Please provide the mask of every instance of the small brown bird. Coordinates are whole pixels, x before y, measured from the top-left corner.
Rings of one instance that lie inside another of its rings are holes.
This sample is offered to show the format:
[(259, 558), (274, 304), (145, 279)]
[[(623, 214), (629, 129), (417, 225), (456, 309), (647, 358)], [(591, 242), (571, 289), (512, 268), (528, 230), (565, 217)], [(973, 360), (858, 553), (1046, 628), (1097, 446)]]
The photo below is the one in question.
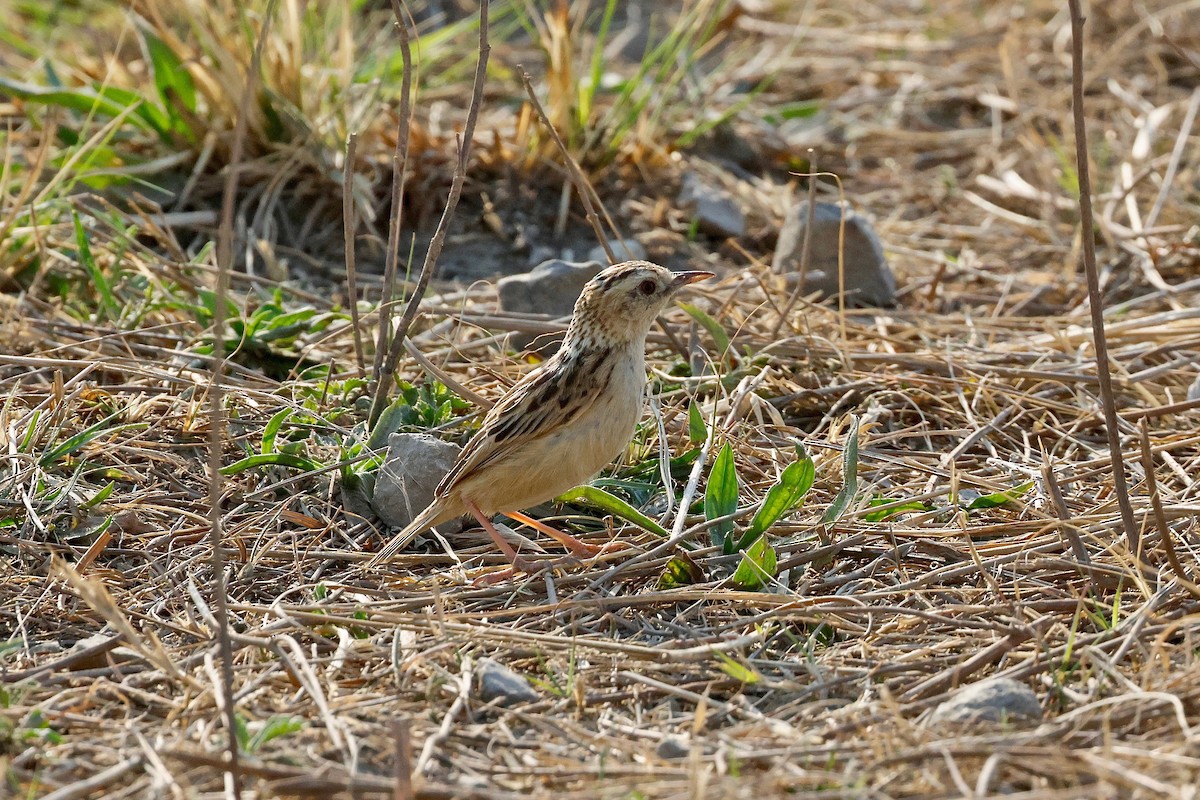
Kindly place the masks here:
[(540, 504), (592, 478), (626, 447), (641, 416), (646, 383), (645, 340), (655, 319), (682, 287), (713, 276), (710, 272), (673, 272), (647, 261), (628, 261), (605, 269), (586, 285), (576, 303), (563, 345), (554, 356), (519, 381), (490, 411), (436, 491), (434, 501), (369, 562), (370, 567), (387, 560), (405, 548), (415, 536), (433, 526), (468, 513), (475, 517), (517, 569), (522, 566), (518, 555), (494, 528), (489, 517), (499, 512), (548, 534), (577, 554), (593, 555), (596, 550), (560, 531), (523, 515), (517, 510)]

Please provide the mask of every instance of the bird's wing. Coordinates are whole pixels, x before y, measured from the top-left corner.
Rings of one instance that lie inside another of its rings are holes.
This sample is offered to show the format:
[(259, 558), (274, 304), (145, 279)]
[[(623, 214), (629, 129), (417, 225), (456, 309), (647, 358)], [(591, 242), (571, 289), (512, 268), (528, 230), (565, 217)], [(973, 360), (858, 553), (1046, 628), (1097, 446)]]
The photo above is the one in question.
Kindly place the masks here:
[(502, 400), (489, 411), (480, 429), (465, 447), (455, 465), (437, 488), (436, 495), (440, 497), (449, 494), (459, 482), (521, 448), (527, 443), (569, 424), (590, 409), (611, 377), (613, 368), (611, 352), (602, 351), (562, 358), (556, 357), (518, 382)]

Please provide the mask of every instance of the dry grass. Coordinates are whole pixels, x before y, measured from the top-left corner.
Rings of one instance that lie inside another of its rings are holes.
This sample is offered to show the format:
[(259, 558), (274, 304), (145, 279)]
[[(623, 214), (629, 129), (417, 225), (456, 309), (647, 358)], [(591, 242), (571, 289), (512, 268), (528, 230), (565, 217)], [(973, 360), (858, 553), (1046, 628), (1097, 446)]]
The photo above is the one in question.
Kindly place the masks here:
[[(343, 507), (337, 481), (344, 446), (362, 417), (351, 327), (324, 290), (283, 289), (288, 310), (309, 303), (329, 325), (241, 349), (229, 375), (227, 465), (259, 449), (270, 420), (286, 408), (298, 413), (279, 433), (325, 470), (249, 469), (226, 478), (224, 500), (238, 711), (252, 732), (280, 715), (304, 724), (244, 754), (245, 787), (257, 796), (366, 796), (392, 793), (397, 718), (412, 736), (418, 797), (935, 797), (1109, 798), (1190, 797), (1200, 772), (1197, 537), (1200, 407), (1194, 387), (1200, 355), (1200, 146), (1183, 121), (1200, 88), (1196, 11), (1186, 4), (1097, 2), (1088, 23), (1089, 97), (1100, 258), (1126, 461), (1145, 550), (1138, 559), (1121, 539), (1094, 371), (1073, 201), (1065, 5), (943, 3), (938, 14), (916, 15), (908, 3), (838, 4), (730, 17), (722, 50), (746, 79), (769, 69), (776, 79), (735, 116), (733, 127), (768, 166), (754, 175), (698, 165), (703, 141), (674, 162), (630, 145), (617, 160), (593, 167), (598, 192), (628, 231), (659, 230), (672, 258), (716, 266), (722, 276), (701, 300), (734, 336), (735, 361), (722, 377), (677, 378), (683, 361), (658, 334), (651, 349), (667, 441), (652, 421), (639, 432), (626, 463), (651, 464), (662, 447), (686, 451), (688, 398), (726, 426), (750, 509), (803, 442), (817, 462), (817, 484), (803, 506), (771, 530), (782, 573), (768, 592), (738, 592), (727, 582), (735, 557), (694, 549), (706, 582), (677, 590), (655, 588), (669, 554), (636, 559), (659, 540), (629, 526), (616, 533), (633, 547), (561, 572), (478, 589), (468, 579), (502, 562), (476, 530), (404, 555), (383, 573), (362, 570), (378, 535)], [(142, 219), (136, 239), (120, 231), (137, 217), (77, 190), (12, 229), (0, 270), (12, 294), (0, 297), (0, 520), (0, 627), (12, 637), (0, 664), (0, 796), (202, 797), (220, 793), (223, 739), (208, 557), (206, 316), (196, 308), (214, 275), (183, 229)], [(793, 193), (784, 172), (811, 148), (876, 222), (905, 290), (897, 310), (847, 313), (802, 301), (781, 318), (786, 296), (765, 267), (781, 213)], [(493, 400), (526, 366), (496, 348), (495, 334), (555, 326), (497, 313), (491, 285), (445, 286), (427, 300), (412, 339), (423, 355), (480, 396)], [(1045, 721), (959, 731), (926, 725), (927, 712), (961, 685), (996, 676), (1016, 677), (1038, 693)], [(736, 245), (691, 240), (671, 190), (685, 166), (708, 169), (739, 190), (753, 226)], [(481, 182), (515, 145), (493, 86), (480, 121), (478, 162), (463, 198), (509, 190)], [(472, 677), (487, 657), (534, 678), (541, 701), (503, 709), (480, 702)], [(817, 521), (841, 485), (841, 452), (852, 415), (862, 418), (858, 502), (822, 539)], [(9, 103), (8, 161), (35, 164), (41, 135), (22, 105)], [(97, 270), (113, 279), (114, 304), (93, 288), (66, 207), (83, 213)], [(920, 500), (932, 509), (868, 523), (870, 499)], [(967, 511), (964, 491), (1003, 491), (1034, 482), (1009, 505)], [(239, 318), (265, 305), (260, 277), (234, 276)], [(810, 98), (818, 115), (767, 125), (763, 111)], [(382, 125), (358, 145), (364, 166), (389, 157)], [(598, 519), (574, 516), (583, 536), (600, 543), (611, 535)], [(688, 754), (669, 760), (656, 752), (664, 737), (682, 737)], [(542, 188), (556, 197), (565, 175), (541, 164)], [(453, 136), (427, 141), (447, 170)], [(465, 436), (470, 416), (438, 429), (446, 437)], [(1145, 471), (1139, 426), (1146, 425), (1153, 472)], [(688, 318), (676, 311), (668, 319), (686, 344)], [(0, 225), (17, 195), (6, 183)], [(1151, 484), (1161, 498), (1161, 523), (1149, 502)], [(1184, 574), (1167, 562), (1169, 540)], [(467, 231), (484, 222), (459, 212)]]

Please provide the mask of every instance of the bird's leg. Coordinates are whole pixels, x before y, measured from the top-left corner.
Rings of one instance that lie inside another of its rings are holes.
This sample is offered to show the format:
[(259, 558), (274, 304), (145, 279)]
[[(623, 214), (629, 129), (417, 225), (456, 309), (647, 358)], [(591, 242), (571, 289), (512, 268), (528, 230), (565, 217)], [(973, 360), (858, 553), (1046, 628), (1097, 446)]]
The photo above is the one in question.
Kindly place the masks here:
[(497, 546), (514, 567), (524, 569), (526, 564), (517, 552), (497, 530), (491, 521), (482, 512), (474, 502), (464, 501), (465, 506), (468, 510), (484, 528)]
[[(512, 566), (497, 572), (488, 573), (477, 578), (474, 583), (478, 585), (490, 585), (511, 578), (517, 570), (533, 573), (534, 567), (553, 568), (575, 562), (571, 557), (547, 562), (535, 565), (520, 556), (496, 529), (492, 523), (473, 502), (465, 501), (465, 505), (468, 510), (481, 524), (489, 534), (497, 546), (511, 562)], [(535, 521), (534, 526), (541, 530), (549, 527)], [(589, 547), (580, 542), (576, 543), (582, 546)]]
[(597, 556), (606, 551), (611, 543), (601, 546), (589, 545), (543, 522), (534, 519), (522, 513), (514, 511), (504, 512), (504, 515), (538, 530), (556, 540), (571, 552), (580, 557), (588, 558)]

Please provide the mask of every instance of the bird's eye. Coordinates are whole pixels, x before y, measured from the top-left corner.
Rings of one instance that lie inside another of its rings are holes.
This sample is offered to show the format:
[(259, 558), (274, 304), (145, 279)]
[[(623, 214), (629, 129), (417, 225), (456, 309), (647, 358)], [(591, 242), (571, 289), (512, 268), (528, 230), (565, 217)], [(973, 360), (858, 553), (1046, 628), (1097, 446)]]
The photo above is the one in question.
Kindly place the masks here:
[(643, 295), (648, 296), (653, 295), (657, 287), (655, 281), (648, 279), (641, 282), (638, 287), (638, 291)]

